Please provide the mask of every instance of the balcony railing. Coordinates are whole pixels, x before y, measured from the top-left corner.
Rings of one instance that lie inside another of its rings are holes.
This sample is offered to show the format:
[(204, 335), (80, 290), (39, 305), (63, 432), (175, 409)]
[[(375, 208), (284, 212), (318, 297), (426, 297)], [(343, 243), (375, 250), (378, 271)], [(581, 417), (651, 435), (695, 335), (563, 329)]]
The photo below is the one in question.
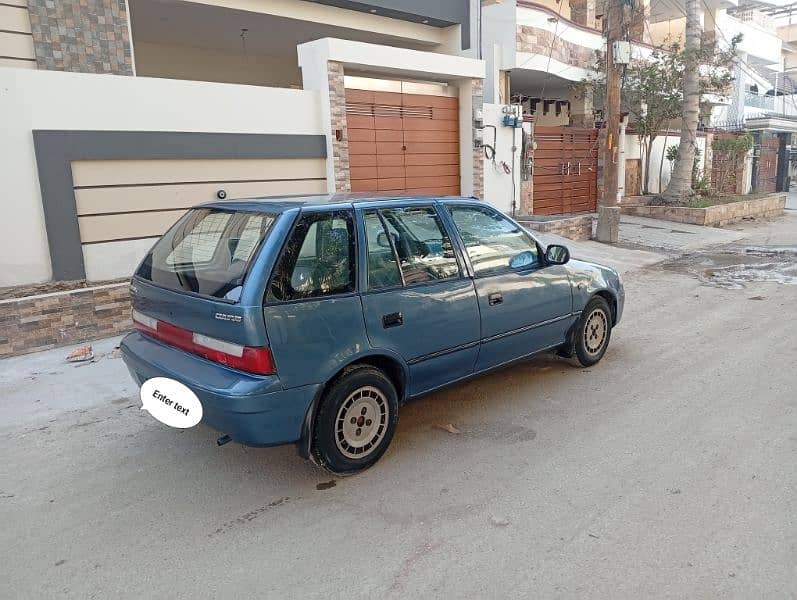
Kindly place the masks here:
[(775, 21), (772, 18), (757, 10), (751, 9), (733, 11), (732, 15), (741, 22), (754, 24), (765, 30), (770, 31), (774, 33), (776, 29)]
[(763, 96), (751, 93), (745, 93), (745, 106), (774, 111), (775, 109), (775, 98), (772, 96)]

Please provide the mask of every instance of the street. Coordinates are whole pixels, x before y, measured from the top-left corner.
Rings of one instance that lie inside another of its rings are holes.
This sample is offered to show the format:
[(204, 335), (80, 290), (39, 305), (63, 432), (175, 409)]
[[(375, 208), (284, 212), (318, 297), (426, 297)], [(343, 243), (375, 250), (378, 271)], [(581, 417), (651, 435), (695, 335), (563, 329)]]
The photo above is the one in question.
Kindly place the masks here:
[[(105, 358), (113, 382), (86, 383), (80, 373), (104, 364), (62, 367), (73, 404), (57, 400), (59, 377), (41, 374), (2, 400), (4, 460), (0, 466), (0, 598), (374, 598), (614, 597), (619, 598), (797, 598), (797, 343), (797, 287), (794, 276), (797, 213), (789, 211), (780, 220), (741, 225), (735, 232), (742, 240), (676, 257), (672, 252), (623, 273), (627, 294), (625, 314), (601, 363), (586, 370), (550, 355), (514, 366), (412, 402), (403, 408), (393, 446), (373, 469), (353, 477), (335, 478), (297, 456), (293, 447), (258, 449), (215, 445), (216, 433), (204, 428), (172, 430), (146, 414), (118, 358)], [(719, 253), (728, 265), (746, 262), (746, 246), (783, 249), (755, 260), (782, 275), (767, 283), (752, 275), (731, 286), (710, 267)], [(49, 409), (31, 408), (41, 398)]]

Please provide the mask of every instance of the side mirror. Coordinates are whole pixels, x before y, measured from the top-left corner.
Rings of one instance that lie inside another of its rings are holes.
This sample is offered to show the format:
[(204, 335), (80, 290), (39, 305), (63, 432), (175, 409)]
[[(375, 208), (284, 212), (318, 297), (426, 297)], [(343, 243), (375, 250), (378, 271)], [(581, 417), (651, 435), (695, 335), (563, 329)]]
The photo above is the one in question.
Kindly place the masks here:
[(390, 235), (390, 239), (384, 231), (378, 233), (377, 238), (377, 246), (384, 248), (391, 248), (391, 238), (394, 245), (398, 243), (398, 239), (397, 235), (391, 232)]
[(512, 269), (522, 269), (536, 264), (537, 260), (537, 256), (532, 251), (524, 251), (512, 257), (509, 262), (509, 267)]
[(547, 247), (545, 254), (546, 261), (548, 264), (559, 265), (565, 265), (570, 259), (570, 254), (568, 248), (562, 245), (552, 244)]

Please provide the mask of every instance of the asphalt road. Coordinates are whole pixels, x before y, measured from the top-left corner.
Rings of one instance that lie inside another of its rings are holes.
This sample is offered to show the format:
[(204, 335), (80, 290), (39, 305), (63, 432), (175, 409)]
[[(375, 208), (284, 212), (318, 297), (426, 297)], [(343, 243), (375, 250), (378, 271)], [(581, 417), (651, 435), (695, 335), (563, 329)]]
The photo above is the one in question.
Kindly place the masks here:
[[(156, 422), (128, 395), (96, 406), (89, 399), (78, 409), (0, 424), (3, 453), (0, 483), (0, 598), (425, 598), (586, 597), (797, 598), (797, 285), (746, 281), (740, 290), (705, 285), (704, 261), (692, 258), (625, 274), (628, 298), (625, 316), (602, 363), (590, 369), (576, 368), (559, 359), (543, 357), (411, 403), (403, 409), (393, 446), (376, 468), (360, 475), (337, 480), (298, 458), (291, 447), (259, 450), (214, 446), (215, 433), (201, 428), (178, 432)], [(54, 391), (31, 384), (31, 397)], [(462, 432), (456, 435), (438, 427), (451, 423)]]

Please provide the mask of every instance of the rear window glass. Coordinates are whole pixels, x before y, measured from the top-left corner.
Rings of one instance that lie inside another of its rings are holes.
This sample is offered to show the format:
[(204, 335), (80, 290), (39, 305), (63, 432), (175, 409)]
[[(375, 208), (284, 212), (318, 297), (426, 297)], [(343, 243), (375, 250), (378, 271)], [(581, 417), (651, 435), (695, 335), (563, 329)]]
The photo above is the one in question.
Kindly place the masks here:
[(239, 301), (243, 283), (252, 259), (275, 219), (273, 214), (258, 212), (231, 211), (213, 208), (192, 209), (159, 240), (144, 260), (136, 275), (164, 287), (232, 301)]

